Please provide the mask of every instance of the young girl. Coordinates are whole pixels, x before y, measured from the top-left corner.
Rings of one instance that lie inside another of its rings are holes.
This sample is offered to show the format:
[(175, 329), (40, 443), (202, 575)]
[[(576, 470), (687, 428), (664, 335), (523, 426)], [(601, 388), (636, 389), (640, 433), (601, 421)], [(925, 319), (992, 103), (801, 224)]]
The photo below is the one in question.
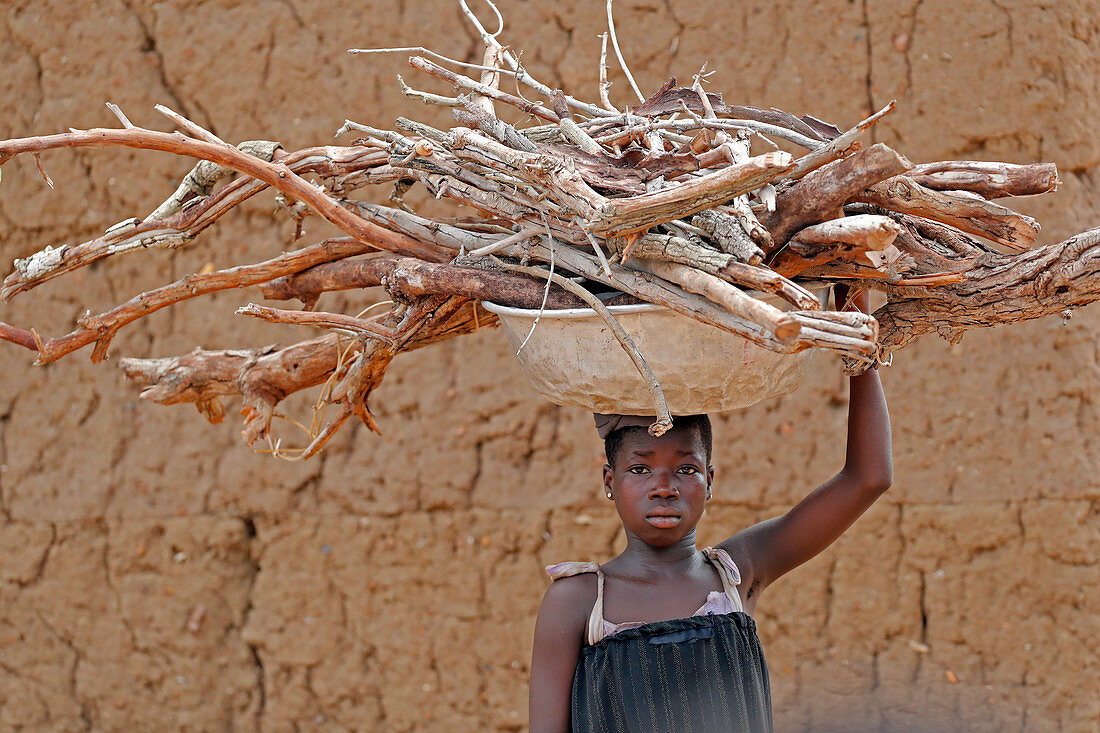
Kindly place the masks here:
[[(889, 487), (892, 479), (890, 419), (876, 370), (851, 379), (846, 463), (840, 472), (784, 514), (740, 531), (712, 548), (696, 549), (695, 531), (712, 491), (710, 420), (705, 415), (676, 419), (673, 429), (657, 438), (645, 430), (653, 418), (596, 415), (597, 426), (605, 442), (604, 488), (622, 520), (627, 540), (626, 550), (606, 564), (569, 562), (547, 568), (554, 581), (544, 597), (535, 628), (530, 693), (531, 733), (563, 733), (567, 731), (690, 732), (772, 731), (768, 675), (752, 616), (762, 591), (778, 578), (826, 549)], [(866, 295), (855, 303), (866, 311)]]

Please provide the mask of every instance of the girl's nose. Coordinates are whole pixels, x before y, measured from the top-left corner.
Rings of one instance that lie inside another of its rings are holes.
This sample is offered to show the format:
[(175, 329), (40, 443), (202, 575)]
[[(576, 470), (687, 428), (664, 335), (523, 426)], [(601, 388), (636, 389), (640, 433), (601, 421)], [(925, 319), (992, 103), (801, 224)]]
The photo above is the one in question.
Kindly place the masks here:
[(666, 474), (659, 472), (654, 476), (654, 482), (651, 487), (649, 493), (649, 498), (654, 499), (660, 498), (662, 499), (675, 498), (679, 496), (679, 491), (672, 484), (670, 477)]

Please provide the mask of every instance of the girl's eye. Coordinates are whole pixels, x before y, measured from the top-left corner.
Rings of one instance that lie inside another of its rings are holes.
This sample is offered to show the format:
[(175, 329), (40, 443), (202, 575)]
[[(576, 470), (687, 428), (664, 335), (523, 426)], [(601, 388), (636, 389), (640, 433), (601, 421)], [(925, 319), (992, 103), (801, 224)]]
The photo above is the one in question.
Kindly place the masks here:
[(699, 473), (699, 471), (696, 467), (692, 466), (681, 466), (677, 472), (688, 475), (693, 475)]
[(632, 466), (626, 470), (628, 473), (637, 474), (643, 474), (648, 472), (648, 468), (644, 466)]

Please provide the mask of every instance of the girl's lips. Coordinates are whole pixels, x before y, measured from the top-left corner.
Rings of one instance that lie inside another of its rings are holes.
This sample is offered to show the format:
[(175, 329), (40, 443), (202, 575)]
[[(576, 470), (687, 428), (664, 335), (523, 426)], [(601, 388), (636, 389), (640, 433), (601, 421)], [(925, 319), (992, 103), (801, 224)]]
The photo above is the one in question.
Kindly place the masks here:
[(660, 528), (670, 528), (674, 527), (680, 523), (682, 518), (678, 515), (656, 514), (650, 514), (645, 517), (646, 521), (653, 526)]

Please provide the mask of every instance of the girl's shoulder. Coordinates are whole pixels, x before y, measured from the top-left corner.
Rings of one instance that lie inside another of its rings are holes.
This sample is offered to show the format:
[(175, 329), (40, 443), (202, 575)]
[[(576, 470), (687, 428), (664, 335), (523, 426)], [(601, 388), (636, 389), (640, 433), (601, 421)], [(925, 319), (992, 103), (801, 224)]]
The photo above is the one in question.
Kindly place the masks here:
[(553, 581), (547, 589), (540, 608), (539, 615), (540, 619), (546, 617), (559, 633), (565, 634), (565, 638), (577, 637), (583, 639), (584, 630), (598, 594), (597, 579), (598, 563), (568, 562), (546, 567), (546, 571)]
[(584, 610), (590, 610), (598, 592), (597, 579), (601, 564), (594, 562), (564, 562), (553, 565), (546, 566), (545, 570), (553, 582), (547, 590), (544, 599), (544, 603)]

